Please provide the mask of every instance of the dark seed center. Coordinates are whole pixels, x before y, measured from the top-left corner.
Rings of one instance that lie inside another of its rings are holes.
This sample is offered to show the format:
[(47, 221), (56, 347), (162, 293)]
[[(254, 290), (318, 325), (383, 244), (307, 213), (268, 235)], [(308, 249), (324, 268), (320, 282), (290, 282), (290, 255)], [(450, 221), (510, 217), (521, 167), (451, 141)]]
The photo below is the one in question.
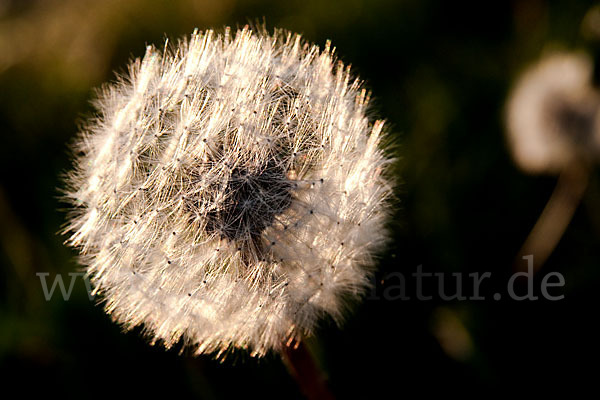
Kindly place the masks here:
[(230, 177), (222, 191), (222, 200), (206, 214), (206, 229), (208, 233), (217, 233), (223, 238), (231, 240), (256, 240), (267, 227), (273, 224), (275, 218), (289, 207), (292, 199), (290, 182), (287, 178), (283, 169), (274, 162), (270, 162), (265, 165), (254, 170), (239, 167), (232, 170)]
[(554, 105), (554, 122), (561, 131), (568, 135), (575, 143), (586, 144), (593, 133), (598, 105), (596, 102), (578, 102), (574, 103), (565, 101)]

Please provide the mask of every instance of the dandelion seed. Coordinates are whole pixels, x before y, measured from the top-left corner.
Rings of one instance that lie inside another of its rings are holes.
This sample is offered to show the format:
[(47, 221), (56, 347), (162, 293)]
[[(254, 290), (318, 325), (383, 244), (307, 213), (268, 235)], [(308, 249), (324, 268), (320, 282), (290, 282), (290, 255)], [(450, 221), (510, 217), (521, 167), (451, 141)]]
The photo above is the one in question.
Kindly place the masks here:
[(143, 59), (134, 61), (126, 78), (104, 88), (96, 105), (100, 115), (83, 130), (75, 147), (82, 153), (67, 179), (66, 197), (74, 206), (67, 228), (69, 244), (78, 248), (96, 289), (104, 296), (107, 312), (128, 329), (142, 324), (154, 342), (162, 342), (168, 349), (180, 340), (198, 353), (221, 353), (231, 347), (248, 348), (257, 356), (311, 333), (319, 319), (326, 315), (341, 320), (347, 298), (358, 295), (368, 283), (374, 254), (386, 241), (384, 226), (390, 185), (383, 173), (390, 161), (380, 149), (383, 121), (370, 123), (365, 113), (369, 97), (341, 63), (336, 64), (329, 43), (323, 51), (304, 42), (299, 35), (255, 33), (246, 28), (235, 33), (198, 32), (163, 54), (149, 46)]
[(592, 62), (585, 54), (559, 53), (545, 58), (525, 72), (513, 90), (507, 106), (508, 140), (516, 163), (526, 171), (534, 173), (558, 173), (575, 160), (580, 159), (597, 159), (600, 154), (600, 94), (591, 84), (593, 68)]
[(533, 173), (547, 173), (560, 175), (556, 187), (517, 256), (516, 268), (523, 268), (522, 259), (528, 256), (535, 257), (534, 270), (539, 269), (549, 257), (565, 232), (582, 198), (589, 180), (590, 167), (600, 157), (600, 92), (592, 84), (593, 62), (587, 55), (580, 53), (557, 53), (543, 59), (526, 71), (520, 79), (512, 93), (507, 106), (507, 128), (508, 138), (515, 161), (525, 171)]

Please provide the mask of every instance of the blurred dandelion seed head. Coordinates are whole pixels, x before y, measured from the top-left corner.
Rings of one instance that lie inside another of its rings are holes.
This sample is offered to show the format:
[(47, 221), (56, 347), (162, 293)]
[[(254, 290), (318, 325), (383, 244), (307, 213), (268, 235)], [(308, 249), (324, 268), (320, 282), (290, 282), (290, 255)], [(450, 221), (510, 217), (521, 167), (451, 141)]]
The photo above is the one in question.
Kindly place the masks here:
[(515, 161), (523, 170), (534, 173), (548, 172), (557, 173), (574, 160), (580, 158), (598, 158), (600, 147), (600, 94), (592, 85), (593, 63), (589, 57), (580, 53), (558, 53), (546, 57), (528, 69), (519, 79), (510, 96), (507, 107), (507, 127), (508, 139)]
[(234, 33), (198, 32), (161, 52), (149, 46), (145, 56), (131, 65), (129, 75), (103, 88), (97, 103), (98, 116), (82, 131), (75, 147), (79, 155), (67, 179), (66, 198), (74, 205), (67, 225), (68, 243), (78, 249), (96, 290), (104, 296), (107, 311), (128, 329), (142, 324), (153, 342), (160, 341), (168, 348), (181, 340), (198, 353), (221, 353), (231, 347), (250, 348), (253, 355), (262, 355), (290, 340), (312, 332), (320, 318), (329, 315), (339, 322), (350, 298), (358, 296), (367, 285), (374, 254), (386, 242), (385, 221), (391, 186), (385, 172), (390, 160), (380, 149), (383, 121), (370, 122), (365, 114), (369, 96), (345, 66), (335, 62), (329, 43), (322, 51), (293, 34), (277, 31), (273, 35), (254, 33), (247, 28)]

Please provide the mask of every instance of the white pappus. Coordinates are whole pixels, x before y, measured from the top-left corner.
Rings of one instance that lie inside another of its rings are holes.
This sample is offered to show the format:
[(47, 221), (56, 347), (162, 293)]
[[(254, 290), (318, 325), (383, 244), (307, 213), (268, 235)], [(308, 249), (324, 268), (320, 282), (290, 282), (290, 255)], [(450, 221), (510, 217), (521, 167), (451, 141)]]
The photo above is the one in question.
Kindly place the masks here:
[(595, 162), (600, 156), (600, 94), (593, 84), (593, 62), (589, 56), (584, 53), (573, 53), (557, 52), (545, 56), (525, 70), (512, 90), (506, 108), (507, 139), (515, 162), (526, 172), (557, 174), (575, 161)]
[(386, 170), (392, 160), (381, 147), (383, 121), (370, 122), (366, 114), (369, 96), (347, 67), (335, 61), (329, 42), (323, 51), (303, 41), (300, 36), (277, 30), (273, 35), (244, 28), (233, 34), (228, 28), (221, 34), (195, 31), (191, 37), (161, 51), (149, 46), (143, 59), (133, 61), (128, 75), (103, 88), (96, 103), (98, 115), (83, 128), (75, 144), (76, 160), (66, 179), (65, 198), (73, 205), (65, 231), (68, 244), (79, 249), (83, 265), (113, 318), (128, 329), (142, 324), (153, 342), (161, 342), (168, 348), (180, 341), (197, 353), (222, 353), (232, 347), (249, 349), (257, 357), (312, 332), (320, 318), (328, 315), (340, 321), (349, 298), (358, 296), (368, 284), (376, 253), (387, 241), (386, 223), (392, 186)]

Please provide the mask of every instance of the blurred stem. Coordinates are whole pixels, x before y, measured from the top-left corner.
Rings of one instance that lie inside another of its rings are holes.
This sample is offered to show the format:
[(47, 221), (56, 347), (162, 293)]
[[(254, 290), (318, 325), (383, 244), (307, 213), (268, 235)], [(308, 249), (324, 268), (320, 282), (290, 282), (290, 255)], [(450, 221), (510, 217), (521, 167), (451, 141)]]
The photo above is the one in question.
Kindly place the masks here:
[(327, 386), (327, 381), (323, 373), (316, 363), (311, 353), (303, 342), (299, 341), (294, 344), (290, 342), (284, 344), (281, 353), (282, 359), (288, 371), (296, 381), (300, 387), (303, 393), (308, 399), (315, 400), (322, 399), (331, 400), (335, 398)]
[(554, 250), (563, 235), (573, 216), (581, 200), (589, 181), (589, 169), (581, 163), (575, 161), (561, 172), (556, 186), (544, 209), (522, 247), (516, 261), (517, 269), (525, 269), (522, 257), (533, 254), (534, 271), (539, 270)]

